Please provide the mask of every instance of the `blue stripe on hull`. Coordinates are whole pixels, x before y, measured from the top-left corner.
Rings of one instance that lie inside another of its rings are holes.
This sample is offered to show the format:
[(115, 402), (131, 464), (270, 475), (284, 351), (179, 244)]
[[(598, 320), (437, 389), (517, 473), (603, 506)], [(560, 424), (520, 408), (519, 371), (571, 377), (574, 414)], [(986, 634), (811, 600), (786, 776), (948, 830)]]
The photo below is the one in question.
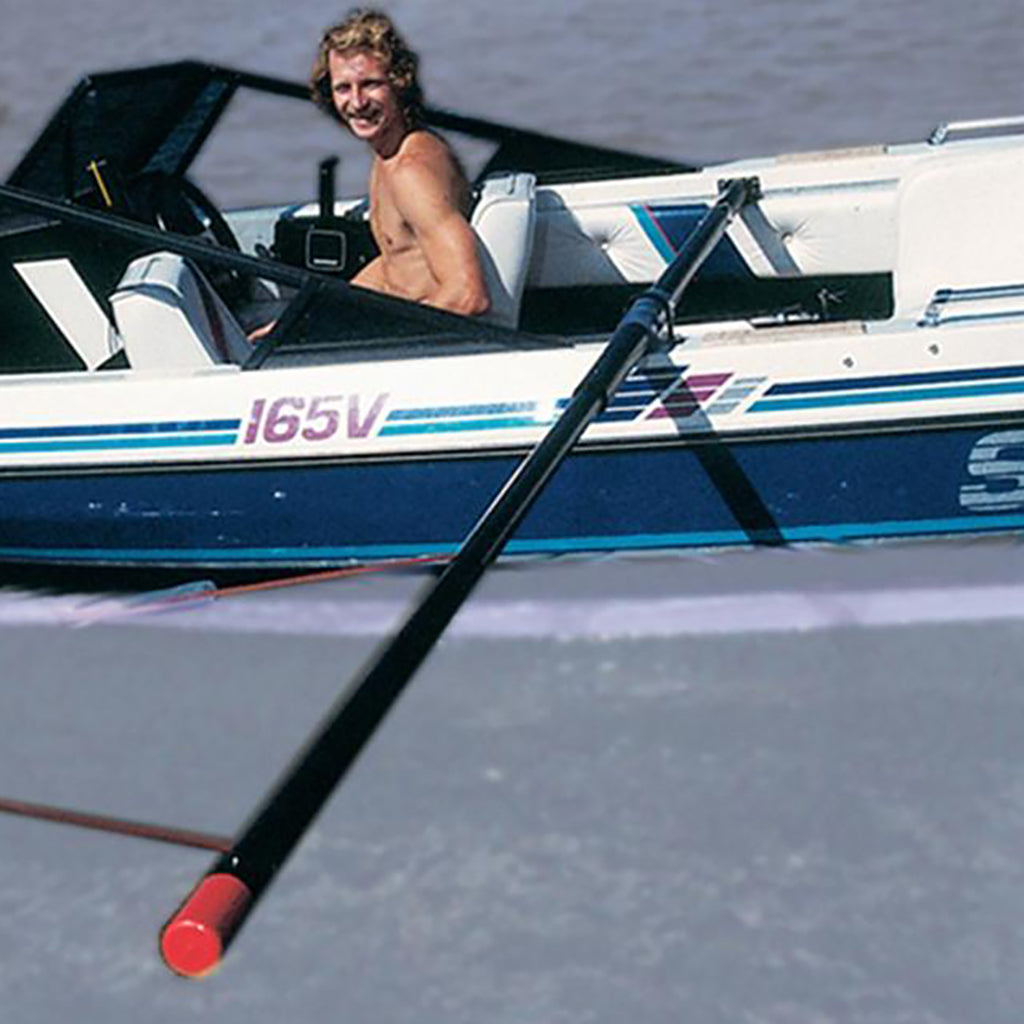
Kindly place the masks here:
[[(451, 552), (518, 462), (507, 456), (316, 466), (308, 465), (0, 479), (0, 558), (132, 563), (321, 565), (349, 560)], [(960, 508), (960, 487), (978, 481), (965, 470), (972, 448), (989, 430), (975, 427), (862, 436), (749, 441), (729, 448), (788, 541), (824, 541), (1024, 529), (1024, 507), (985, 514)], [(520, 554), (743, 544), (748, 540), (704, 466), (714, 458), (714, 446), (703, 446), (699, 459), (693, 447), (679, 446), (581, 453), (567, 460), (513, 538), (508, 550)]]
[(207, 431), (237, 431), (241, 421), (237, 419), (194, 421), (169, 421), (134, 423), (92, 424), (38, 427), (0, 428), (0, 439), (52, 438), (57, 437), (139, 434), (197, 433)]
[(772, 396), (842, 391), (842, 392), (916, 385), (946, 384), (972, 380), (991, 380), (1024, 377), (1024, 366), (976, 367), (972, 369), (901, 374), (782, 383), (773, 385), (766, 393)]
[(904, 402), (913, 402), (1024, 393), (1024, 382), (1014, 383), (969, 384), (945, 387), (904, 388), (897, 390), (825, 395), (800, 398), (766, 398), (753, 403), (749, 412), (766, 412)]
[(170, 436), (117, 438), (53, 441), (0, 442), (0, 453), (23, 453), (149, 449), (222, 446), (235, 444), (237, 433), (223, 434), (210, 434), (192, 437)]

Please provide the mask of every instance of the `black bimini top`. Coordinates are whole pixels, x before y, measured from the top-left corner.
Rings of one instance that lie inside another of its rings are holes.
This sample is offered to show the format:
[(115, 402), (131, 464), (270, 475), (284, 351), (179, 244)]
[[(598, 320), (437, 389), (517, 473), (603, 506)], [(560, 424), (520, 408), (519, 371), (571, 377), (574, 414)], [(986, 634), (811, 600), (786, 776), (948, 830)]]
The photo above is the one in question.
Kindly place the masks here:
[[(294, 82), (193, 61), (94, 74), (80, 81), (9, 178), (7, 184), (46, 196), (72, 198), (89, 192), (95, 184), (87, 168), (91, 160), (102, 157), (114, 173), (126, 179), (153, 172), (177, 176), (185, 174), (237, 90), (242, 88), (309, 101), (307, 86)], [(692, 166), (640, 154), (560, 138), (429, 107), (424, 118), (432, 126), (494, 143), (496, 148), (479, 174), (479, 178), (503, 170), (529, 171), (539, 177), (554, 173), (559, 179), (621, 175), (630, 172), (652, 174), (695, 170)]]
[(76, 198), (95, 189), (95, 181), (87, 167), (93, 159), (103, 159), (115, 174), (125, 180), (152, 170), (178, 176), (185, 173), (237, 88), (241, 76), (227, 70), (194, 63), (181, 63), (136, 70), (96, 74), (80, 81), (9, 178), (7, 184), (51, 197)]

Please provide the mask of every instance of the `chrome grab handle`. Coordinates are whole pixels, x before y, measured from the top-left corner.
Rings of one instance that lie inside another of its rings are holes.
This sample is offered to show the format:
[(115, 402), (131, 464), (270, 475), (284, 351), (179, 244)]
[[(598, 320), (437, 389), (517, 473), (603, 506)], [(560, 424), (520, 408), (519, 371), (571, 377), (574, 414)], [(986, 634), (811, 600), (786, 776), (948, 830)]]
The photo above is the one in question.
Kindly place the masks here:
[(935, 128), (927, 140), (930, 145), (941, 145), (957, 136), (964, 137), (974, 135), (982, 137), (989, 135), (1014, 134), (1024, 132), (1024, 116), (994, 118), (941, 123)]
[[(998, 300), (1024, 299), (1024, 282), (1003, 285), (962, 288), (941, 288), (936, 291), (918, 323), (919, 327), (935, 327), (952, 322), (971, 320), (1002, 319), (1024, 315), (1024, 303), (1010, 303), (1002, 306), (998, 305)], [(986, 301), (990, 303), (989, 309), (975, 307), (975, 311), (954, 312), (952, 316), (946, 311), (962, 303), (982, 303)]]

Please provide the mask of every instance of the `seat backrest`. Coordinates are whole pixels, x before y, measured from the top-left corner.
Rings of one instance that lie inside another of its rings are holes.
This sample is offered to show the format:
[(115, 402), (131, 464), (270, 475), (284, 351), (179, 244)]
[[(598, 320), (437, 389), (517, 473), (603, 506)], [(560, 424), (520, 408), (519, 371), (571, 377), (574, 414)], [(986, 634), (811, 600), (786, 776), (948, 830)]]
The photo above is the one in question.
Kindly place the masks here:
[(106, 314), (69, 259), (65, 257), (15, 262), (14, 268), (84, 364), (87, 370), (94, 370), (114, 355), (121, 346), (121, 340)]
[[(728, 282), (811, 275), (891, 273), (896, 250), (896, 168), (885, 163), (889, 158), (852, 157), (816, 174), (817, 161), (795, 171), (793, 183), (787, 184), (784, 171), (772, 167), (763, 198), (742, 211), (700, 271), (702, 281)], [(722, 167), (694, 173), (543, 184), (538, 190), (536, 235), (527, 288), (542, 289), (649, 283), (657, 279), (715, 201)]]
[(937, 290), (979, 288), (1024, 283), (1024, 148), (1015, 147), (1002, 152), (950, 154), (924, 161), (901, 181), (897, 197), (898, 243), (894, 278), (896, 317), (921, 317)]
[(196, 266), (188, 259), (174, 253), (162, 251), (142, 256), (131, 262), (110, 299), (116, 325), (121, 336), (130, 366), (135, 369), (199, 368), (222, 363), (244, 363), (253, 349), (232, 314)]
[(478, 202), (472, 214), (471, 223), (479, 242), (478, 250), (490, 301), (490, 309), (482, 318), (507, 327), (514, 327), (518, 324), (521, 301), (528, 273), (533, 244), (535, 223), (535, 176), (527, 173), (504, 173), (485, 179)]

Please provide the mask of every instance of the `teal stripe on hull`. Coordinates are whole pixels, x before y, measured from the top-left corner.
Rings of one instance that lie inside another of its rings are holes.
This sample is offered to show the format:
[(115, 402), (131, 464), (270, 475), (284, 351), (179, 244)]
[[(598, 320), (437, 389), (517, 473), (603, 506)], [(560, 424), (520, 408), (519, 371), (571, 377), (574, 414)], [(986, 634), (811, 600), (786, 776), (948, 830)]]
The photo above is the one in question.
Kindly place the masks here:
[[(347, 560), (357, 561), (455, 553), (457, 545), (441, 543), (346, 546), (214, 549), (23, 548), (0, 546), (0, 559), (28, 561), (57, 561), (87, 563), (158, 562), (166, 563), (253, 564), (282, 562), (331, 563)], [(814, 525), (780, 529), (783, 538), (790, 543), (838, 542), (912, 536), (957, 535), (1024, 529), (1024, 513), (1008, 515), (975, 516), (907, 521)], [(743, 530), (703, 531), (702, 532), (556, 538), (540, 540), (513, 539), (505, 547), (506, 554), (556, 554), (726, 546), (750, 543)]]
[(381, 428), (379, 436), (411, 435), (486, 430), (542, 427), (548, 425), (548, 421), (541, 421), (533, 417), (510, 418), (443, 422), (397, 425), (387, 425)]

